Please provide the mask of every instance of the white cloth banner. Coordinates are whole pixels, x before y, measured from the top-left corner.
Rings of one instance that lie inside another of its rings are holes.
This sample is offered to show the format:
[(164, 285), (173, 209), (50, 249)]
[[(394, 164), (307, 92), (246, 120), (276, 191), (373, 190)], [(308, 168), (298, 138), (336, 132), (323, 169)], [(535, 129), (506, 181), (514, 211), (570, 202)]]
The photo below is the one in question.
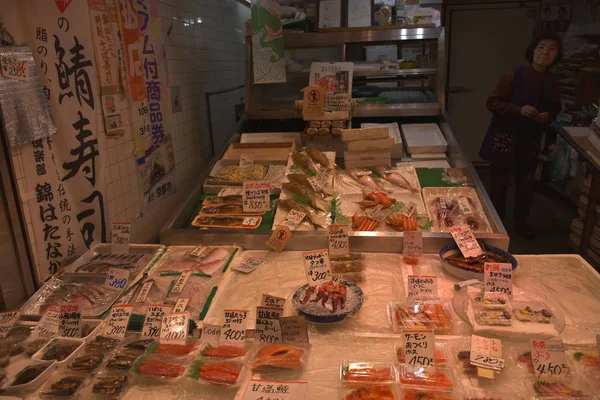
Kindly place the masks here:
[(70, 258), (80, 255), (92, 244), (107, 241), (107, 222), (104, 199), (104, 156), (101, 152), (104, 136), (100, 134), (99, 117), (101, 110), (96, 63), (92, 43), (88, 5), (85, 0), (27, 0), (20, 6), (26, 10), (25, 21), (28, 38), (27, 42), (32, 48), (37, 67), (58, 131), (50, 140), (37, 141), (21, 147), (27, 190), (26, 195), (35, 235), (38, 260), (37, 278), (41, 281), (58, 270)]

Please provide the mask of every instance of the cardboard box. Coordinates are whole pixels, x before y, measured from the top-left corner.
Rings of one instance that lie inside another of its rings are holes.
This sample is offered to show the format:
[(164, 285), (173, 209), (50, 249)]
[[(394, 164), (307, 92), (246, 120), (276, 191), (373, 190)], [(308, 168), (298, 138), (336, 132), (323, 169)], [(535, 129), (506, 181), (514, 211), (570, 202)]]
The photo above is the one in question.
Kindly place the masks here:
[(378, 159), (356, 160), (345, 160), (344, 165), (345, 169), (350, 169), (362, 167), (375, 166), (383, 165), (387, 166), (391, 166), (391, 158), (385, 158), (383, 159)]
[(363, 140), (346, 142), (346, 151), (358, 151), (381, 150), (391, 150), (394, 145), (394, 139), (389, 137), (384, 139), (379, 139)]
[(378, 127), (374, 128), (368, 128), (348, 129), (342, 130), (341, 137), (342, 135), (342, 141), (348, 142), (351, 141), (365, 140), (376, 139), (385, 139), (389, 137), (388, 133), (388, 129), (385, 127)]
[(384, 159), (391, 158), (391, 152), (388, 150), (378, 150), (374, 151), (355, 151), (357, 152), (344, 151), (344, 161), (351, 160), (369, 160)]

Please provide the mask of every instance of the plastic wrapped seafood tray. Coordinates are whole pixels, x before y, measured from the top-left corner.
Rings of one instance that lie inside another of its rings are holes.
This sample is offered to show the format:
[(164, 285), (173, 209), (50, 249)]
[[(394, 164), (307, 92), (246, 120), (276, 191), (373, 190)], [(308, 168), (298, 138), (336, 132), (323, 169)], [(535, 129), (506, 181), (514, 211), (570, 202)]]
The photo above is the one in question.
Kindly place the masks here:
[(432, 232), (448, 232), (450, 227), (462, 224), (468, 225), (474, 233), (492, 233), (493, 231), (489, 221), (475, 189), (467, 187), (456, 187), (452, 188), (423, 188), (422, 192), (425, 205), (430, 218), (433, 222)]
[(130, 271), (130, 277), (137, 274), (143, 270), (146, 271), (154, 264), (165, 249), (165, 245), (143, 244), (130, 244), (128, 254), (111, 254), (111, 244), (97, 244), (76, 260), (65, 268), (66, 273), (106, 275), (109, 268), (113, 267)]
[(436, 334), (453, 334), (455, 324), (454, 317), (450, 312), (451, 306), (448, 301), (434, 300), (429, 301), (413, 302), (410, 301), (402, 302), (390, 302), (388, 305), (388, 318), (394, 332), (399, 332), (403, 329), (433, 329)]
[(89, 318), (98, 318), (109, 309), (118, 298), (123, 290), (114, 290), (104, 287), (105, 276), (97, 275), (71, 274), (65, 274), (58, 277), (52, 277), (32, 296), (28, 300), (22, 307), (22, 317), (36, 319), (40, 318), (49, 307), (54, 306), (70, 302), (79, 304), (82, 317)]
[[(218, 194), (220, 190), (227, 188), (236, 187), (241, 188), (243, 182), (238, 182), (236, 178), (232, 181), (225, 179), (219, 179), (219, 174), (228, 167), (231, 171), (237, 166), (239, 169), (239, 160), (219, 160), (214, 166), (209, 176), (206, 180), (203, 186), (203, 192), (207, 194)], [(265, 180), (270, 181), (274, 189), (273, 194), (278, 194), (280, 184), (285, 176), (286, 164), (284, 161), (260, 161), (256, 160), (252, 163), (258, 164), (263, 166), (263, 172), (260, 179), (245, 179), (248, 180)], [(244, 177), (240, 173), (240, 178)], [(233, 171), (235, 176), (235, 171)]]

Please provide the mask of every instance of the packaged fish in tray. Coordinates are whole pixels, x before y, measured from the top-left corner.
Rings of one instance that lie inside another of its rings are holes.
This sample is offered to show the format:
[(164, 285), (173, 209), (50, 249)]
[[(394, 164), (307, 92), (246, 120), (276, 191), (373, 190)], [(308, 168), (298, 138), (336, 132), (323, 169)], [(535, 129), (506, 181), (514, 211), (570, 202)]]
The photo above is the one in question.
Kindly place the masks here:
[(47, 399), (72, 399), (76, 397), (85, 386), (90, 376), (87, 374), (68, 372), (64, 372), (62, 373), (54, 374), (40, 390), (40, 397)]
[(357, 362), (345, 360), (340, 363), (340, 380), (347, 385), (354, 386), (368, 384), (393, 384), (397, 379), (397, 372), (394, 363), (384, 362)]
[(492, 229), (475, 189), (467, 187), (455, 187), (453, 188), (423, 188), (422, 192), (425, 204), (429, 217), (434, 223), (432, 230), (434, 232), (448, 232), (450, 228), (461, 224), (465, 224), (469, 226), (474, 233), (493, 233)]
[(252, 363), (252, 367), (253, 371), (260, 371), (276, 369), (297, 370), (301, 369), (303, 367), (309, 349), (285, 344), (268, 344), (261, 347), (257, 352)]
[(401, 389), (402, 394), (400, 398), (402, 400), (457, 400), (459, 399), (451, 394), (437, 392), (435, 391), (427, 390), (419, 389), (421, 390), (409, 389)]
[(68, 363), (78, 350), (82, 348), (85, 342), (81, 339), (69, 338), (55, 338), (33, 355), (31, 358), (36, 361), (43, 361), (56, 360), (57, 364)]
[(130, 244), (128, 253), (112, 253), (110, 244), (99, 244), (93, 246), (90, 250), (76, 260), (65, 268), (65, 273), (106, 275), (111, 267), (117, 268), (129, 271), (130, 275), (134, 275), (152, 263), (164, 249), (164, 245), (142, 244)]
[(161, 275), (177, 273), (180, 273), (186, 270), (192, 270), (195, 272), (210, 276), (219, 275), (237, 252), (238, 247), (228, 246), (208, 247), (198, 256), (190, 254), (195, 248), (195, 246), (171, 246), (157, 263), (156, 269)]
[(120, 295), (122, 291), (109, 289), (104, 286), (105, 276), (97, 275), (69, 274), (65, 274), (58, 277), (52, 277), (22, 306), (22, 316), (26, 318), (39, 318), (49, 309), (67, 303), (75, 303), (79, 305), (81, 316), (85, 318), (99, 318), (103, 313), (107, 311)]
[(124, 352), (130, 354), (134, 354), (141, 355), (146, 352), (149, 346), (153, 344), (157, 339), (151, 338), (144, 338), (138, 334), (126, 336), (118, 349), (118, 351)]
[(86, 344), (84, 350), (88, 352), (102, 352), (106, 353), (111, 351), (118, 347), (121, 343), (121, 339), (99, 335), (95, 337), (91, 341)]
[(115, 400), (120, 399), (128, 390), (131, 383), (131, 379), (128, 374), (124, 373), (101, 372), (93, 377), (89, 385), (87, 386), (86, 393), (101, 398)]
[(341, 388), (338, 399), (345, 400), (397, 400), (402, 399), (396, 393), (396, 391), (393, 385), (381, 385), (376, 384), (372, 385), (366, 385), (356, 388)]
[(117, 351), (108, 358), (104, 368), (108, 371), (120, 371), (127, 372), (133, 367), (140, 356), (139, 354), (125, 352), (123, 351)]
[(531, 377), (525, 379), (525, 385), (532, 388), (535, 399), (551, 400), (568, 399), (590, 399), (595, 398), (593, 394), (581, 379), (568, 379), (552, 381), (548, 380), (538, 380), (535, 378)]
[(91, 352), (85, 351), (82, 347), (71, 359), (68, 363), (67, 368), (72, 371), (79, 371), (91, 373), (99, 369), (102, 365), (108, 353), (98, 352)]
[(432, 368), (402, 364), (399, 369), (400, 381), (401, 386), (405, 389), (428, 391), (442, 393), (452, 393), (456, 386), (456, 379), (451, 369), (436, 367)]
[(205, 359), (201, 359), (193, 362), (188, 369), (186, 376), (190, 379), (202, 383), (233, 387), (238, 387), (243, 376), (242, 372), (245, 364), (239, 362), (225, 361), (208, 361)]
[(146, 351), (147, 354), (151, 354), (163, 356), (168, 357), (192, 357), (196, 355), (201, 349), (201, 345), (194, 340), (196, 339), (190, 339), (184, 344), (178, 344), (172, 343), (162, 342), (158, 340), (149, 345)]
[(50, 361), (34, 362), (28, 365), (18, 372), (13, 379), (9, 381), (10, 383), (6, 384), (4, 388), (6, 394), (11, 394), (22, 393), (33, 390), (37, 388), (46, 381), (55, 369), (56, 365), (55, 359)]
[(176, 359), (163, 357), (149, 354), (140, 357), (136, 362), (132, 370), (134, 375), (142, 379), (147, 383), (154, 383), (162, 381), (174, 381), (183, 377), (189, 363), (186, 359)]
[(235, 361), (246, 359), (251, 348), (251, 344), (246, 342), (242, 346), (232, 343), (203, 343), (201, 346), (200, 356), (207, 359), (216, 360), (237, 360)]
[(394, 332), (399, 332), (404, 329), (433, 329), (436, 334), (449, 334), (453, 332), (454, 328), (454, 319), (451, 313), (449, 304), (445, 301), (439, 301), (427, 301), (413, 302), (409, 301), (405, 302), (390, 302), (388, 305), (388, 318)]
[[(436, 366), (444, 366), (448, 364), (450, 350), (446, 344), (438, 342), (436, 342), (435, 345), (434, 362)], [(395, 352), (397, 360), (401, 364), (405, 363), (405, 356), (404, 347), (400, 344), (395, 344)]]

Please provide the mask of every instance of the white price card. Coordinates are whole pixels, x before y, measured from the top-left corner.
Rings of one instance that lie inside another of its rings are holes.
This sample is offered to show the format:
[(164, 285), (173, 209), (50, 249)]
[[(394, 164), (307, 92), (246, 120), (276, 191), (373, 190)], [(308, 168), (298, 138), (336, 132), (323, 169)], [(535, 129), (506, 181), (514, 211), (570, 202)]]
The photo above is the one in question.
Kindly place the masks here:
[(468, 198), (464, 196), (460, 196), (457, 200), (460, 212), (464, 215), (473, 215), (474, 211), (469, 199)]
[(422, 231), (405, 231), (403, 234), (403, 252), (404, 254), (416, 257), (421, 257), (423, 253)]
[(55, 337), (58, 333), (59, 327), (59, 320), (60, 314), (57, 308), (53, 310), (49, 310), (43, 315), (31, 334), (31, 338), (51, 338)]
[(416, 202), (410, 201), (399, 213), (407, 217), (412, 217), (416, 210), (417, 206)]
[(286, 216), (282, 223), (281, 222), (281, 226), (285, 226), (289, 228), (291, 232), (292, 231), (299, 225), (306, 216), (308, 214), (294, 210), (291, 210)]
[(485, 292), (501, 294), (508, 296), (512, 296), (513, 289), (512, 274), (512, 264), (508, 263), (484, 263), (484, 290)]
[(430, 367), (435, 366), (435, 336), (433, 330), (402, 330), (402, 340), (404, 355), (405, 364), (412, 365)]
[(198, 258), (202, 256), (205, 251), (206, 251), (208, 247), (207, 246), (199, 245), (190, 251), (190, 256)]
[(306, 320), (304, 316), (293, 316), (289, 317), (281, 317), (279, 321), (281, 329), (282, 341), (284, 343), (299, 346), (307, 346), (309, 343), (309, 338)]
[(169, 295), (170, 296), (174, 294), (178, 294), (182, 292), (185, 286), (185, 285), (193, 273), (193, 270), (186, 270), (181, 273), (181, 274), (175, 281)]
[(21, 314), (21, 310), (16, 310), (18, 311), (13, 311), (0, 313), (0, 338), (4, 338), (19, 318)]
[(319, 188), (322, 189), (329, 186), (330, 178), (332, 173), (332, 169), (326, 168), (320, 168), (316, 176), (316, 182)]
[(457, 244), (463, 256), (467, 258), (480, 256), (483, 252), (473, 233), (469, 227), (465, 225), (460, 225), (449, 228), (450, 232), (453, 238)]
[(218, 343), (220, 337), (221, 327), (220, 325), (203, 324), (201, 340), (206, 343), (210, 343), (213, 344)]
[(565, 353), (565, 347), (562, 341), (540, 340), (534, 339), (530, 340), (531, 350), (531, 355), (536, 376), (540, 379), (544, 379), (548, 377), (561, 377), (568, 376), (570, 372)]
[(240, 161), (239, 166), (242, 167), (243, 167), (254, 164), (254, 160), (251, 154), (246, 153), (242, 153), (240, 156)]
[(152, 281), (148, 281), (143, 284), (138, 295), (135, 300), (135, 303), (144, 303), (152, 287), (154, 282)]
[(129, 253), (130, 237), (130, 223), (124, 222), (112, 222), (111, 244), (111, 252), (117, 254)]
[(350, 230), (350, 226), (346, 225), (330, 225), (328, 229), (328, 239), (329, 253), (333, 256), (344, 255), (350, 253), (349, 242), (349, 238), (348, 234)]
[(243, 183), (243, 190), (242, 194), (243, 198), (243, 212), (267, 212), (270, 208), (270, 182), (266, 181), (252, 181)]
[(262, 265), (265, 261), (266, 260), (256, 257), (248, 257), (240, 261), (233, 269), (247, 274), (253, 271)]
[(148, 306), (142, 330), (142, 337), (147, 338), (159, 338), (161, 330), (162, 322), (162, 317), (166, 314), (171, 313), (172, 307), (164, 305), (159, 304), (157, 305), (152, 305)]
[(122, 290), (127, 287), (129, 275), (129, 271), (122, 269), (111, 267), (109, 270), (105, 279), (104, 286), (105, 287), (112, 290)]
[(185, 312), (178, 313), (174, 313), (164, 314), (162, 318), (162, 323), (160, 333), (160, 340), (165, 342), (182, 344), (185, 343), (187, 337), (189, 325), (189, 313)]
[(187, 297), (181, 297), (179, 298), (178, 298), (173, 308), (172, 312), (175, 313), (179, 313), (184, 312), (191, 298)]
[(407, 292), (409, 298), (430, 299), (438, 298), (438, 280), (437, 276), (424, 276), (409, 275), (407, 281)]
[(30, 75), (29, 71), (29, 67), (26, 59), (18, 59), (13, 55), (7, 54), (1, 56), (0, 61), (0, 69), (2, 74), (5, 78), (10, 79), (16, 80), (25, 81), (29, 80)]
[(270, 381), (265, 380), (251, 379), (248, 384), (241, 400), (305, 400), (308, 389), (308, 383), (299, 381), (290, 382)]
[(110, 314), (107, 318), (103, 334), (104, 336), (117, 338), (122, 339), (126, 334), (129, 321), (133, 308), (133, 304), (120, 304), (112, 307)]
[(269, 238), (265, 243), (272, 249), (277, 252), (281, 252), (285, 247), (287, 243), (292, 237), (291, 231), (287, 227), (283, 226), (277, 226), (275, 230), (274, 230)]
[(500, 340), (488, 338), (476, 335), (472, 335), (471, 340), (470, 363), (475, 366), (487, 369), (491, 369), (501, 371), (504, 367), (504, 362), (502, 354), (502, 345)]
[(283, 309), (285, 305), (285, 298), (277, 297), (266, 294), (263, 294), (262, 297), (260, 305), (263, 307), (269, 307), (274, 308)]
[(244, 342), (246, 338), (246, 332), (248, 312), (247, 310), (224, 310), (225, 322), (222, 326), (220, 334), (220, 341), (237, 342)]
[(319, 285), (327, 281), (332, 281), (332, 276), (330, 268), (330, 261), (327, 249), (322, 249), (302, 253), (308, 282), (310, 286)]
[(81, 317), (80, 308), (79, 304), (65, 304), (60, 306), (59, 313), (59, 321), (60, 319), (58, 335), (62, 337), (75, 338), (81, 338)]
[(366, 209), (364, 212), (365, 215), (369, 218), (374, 219), (374, 216), (378, 213), (383, 209), (383, 205), (381, 204), (377, 204), (375, 207)]
[(283, 314), (283, 309), (279, 308), (261, 307), (256, 307), (255, 339), (260, 343), (266, 344), (281, 343), (282, 341), (281, 329), (279, 321)]

